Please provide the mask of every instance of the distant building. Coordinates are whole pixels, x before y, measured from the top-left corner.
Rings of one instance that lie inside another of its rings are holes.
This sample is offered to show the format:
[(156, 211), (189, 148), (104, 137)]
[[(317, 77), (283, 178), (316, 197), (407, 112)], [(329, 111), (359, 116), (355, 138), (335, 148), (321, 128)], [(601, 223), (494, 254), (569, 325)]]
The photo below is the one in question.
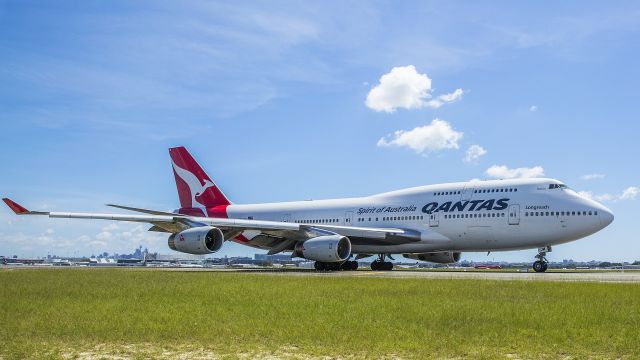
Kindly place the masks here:
[(182, 261), (180, 260), (189, 261), (201, 261), (205, 260), (205, 255), (196, 255), (181, 253), (176, 253), (174, 254), (158, 254), (156, 255), (154, 260), (161, 261)]
[(277, 254), (273, 255), (263, 254), (254, 254), (254, 260), (259, 261), (276, 263), (281, 262), (292, 262), (292, 259), (290, 254)]

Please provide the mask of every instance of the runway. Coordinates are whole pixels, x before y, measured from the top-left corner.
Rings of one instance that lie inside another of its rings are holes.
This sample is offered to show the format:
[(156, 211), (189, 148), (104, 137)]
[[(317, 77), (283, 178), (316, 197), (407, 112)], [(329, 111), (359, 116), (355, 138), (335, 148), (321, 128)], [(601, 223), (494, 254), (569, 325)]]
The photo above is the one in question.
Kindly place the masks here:
[(311, 270), (303, 270), (239, 269), (177, 269), (164, 269), (171, 271), (209, 271), (259, 274), (264, 275), (287, 276), (343, 277), (373, 277), (388, 278), (453, 279), (490, 280), (515, 281), (546, 281), (569, 282), (596, 282), (619, 283), (640, 283), (640, 271), (570, 271), (537, 273), (531, 272), (485, 271), (414, 271), (410, 270), (376, 271), (363, 270), (357, 271), (318, 272)]
[(408, 270), (404, 269), (389, 271), (373, 271), (369, 270), (318, 272), (310, 269), (293, 269), (237, 268), (198, 268), (176, 267), (43, 267), (21, 266), (0, 266), (0, 270), (10, 271), (15, 270), (26, 271), (35, 269), (57, 271), (71, 271), (78, 270), (99, 271), (103, 269), (120, 269), (124, 271), (157, 271), (180, 272), (200, 272), (223, 273), (252, 274), (270, 276), (291, 276), (302, 277), (306, 276), (321, 277), (358, 277), (391, 278), (402, 279), (406, 278), (419, 279), (458, 279), (504, 281), (542, 281), (565, 282), (595, 282), (618, 283), (640, 283), (640, 271), (635, 270), (623, 271), (575, 270), (549, 271), (545, 273), (521, 272), (504, 270), (500, 271), (454, 270)]

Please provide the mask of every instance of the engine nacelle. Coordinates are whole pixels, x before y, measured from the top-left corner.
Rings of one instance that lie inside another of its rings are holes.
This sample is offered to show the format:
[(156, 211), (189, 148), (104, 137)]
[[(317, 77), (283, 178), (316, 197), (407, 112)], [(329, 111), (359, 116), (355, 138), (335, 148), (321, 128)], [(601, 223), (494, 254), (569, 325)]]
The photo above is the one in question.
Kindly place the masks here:
[(423, 253), (417, 254), (403, 254), (403, 257), (411, 259), (425, 261), (435, 263), (445, 264), (454, 263), (459, 261), (461, 257), (461, 252), (456, 252), (445, 251), (443, 252)]
[(347, 237), (338, 235), (328, 235), (326, 236), (319, 236), (296, 244), (292, 256), (296, 257), (300, 257), (311, 260), (322, 262), (341, 262), (348, 259), (351, 253), (351, 245), (350, 241)]
[(188, 229), (170, 236), (168, 240), (168, 246), (173, 250), (186, 253), (200, 255), (217, 252), (222, 246), (224, 242), (224, 236), (222, 231), (217, 228), (209, 226), (202, 226)]

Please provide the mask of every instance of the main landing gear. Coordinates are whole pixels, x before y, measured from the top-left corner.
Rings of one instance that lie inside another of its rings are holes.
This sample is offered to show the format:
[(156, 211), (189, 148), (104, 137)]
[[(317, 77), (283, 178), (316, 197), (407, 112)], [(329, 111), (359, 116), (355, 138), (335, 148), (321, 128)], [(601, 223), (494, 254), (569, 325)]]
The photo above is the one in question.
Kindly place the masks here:
[(371, 269), (375, 271), (389, 271), (393, 269), (393, 264), (394, 263), (385, 261), (385, 257), (389, 255), (382, 254), (379, 254), (377, 259), (371, 263)]
[(350, 261), (348, 260), (341, 263), (337, 262), (325, 262), (315, 261), (314, 266), (315, 270), (320, 271), (337, 271), (341, 270), (346, 271), (354, 271), (358, 269), (358, 261)]
[(533, 264), (533, 270), (538, 273), (547, 271), (548, 266), (548, 262), (545, 256), (547, 252), (551, 252), (552, 250), (550, 246), (546, 246), (538, 249), (538, 254), (534, 257), (537, 259)]

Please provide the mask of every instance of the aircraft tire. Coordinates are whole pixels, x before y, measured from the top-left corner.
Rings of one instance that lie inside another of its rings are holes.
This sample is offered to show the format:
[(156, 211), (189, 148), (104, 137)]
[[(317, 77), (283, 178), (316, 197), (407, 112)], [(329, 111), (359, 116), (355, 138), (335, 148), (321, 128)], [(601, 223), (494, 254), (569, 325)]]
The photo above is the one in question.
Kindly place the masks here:
[(547, 267), (546, 264), (542, 261), (538, 261), (540, 260), (533, 262), (533, 270), (538, 273), (540, 273), (546, 271)]
[(337, 271), (341, 269), (342, 263), (326, 263), (325, 266), (327, 271)]

